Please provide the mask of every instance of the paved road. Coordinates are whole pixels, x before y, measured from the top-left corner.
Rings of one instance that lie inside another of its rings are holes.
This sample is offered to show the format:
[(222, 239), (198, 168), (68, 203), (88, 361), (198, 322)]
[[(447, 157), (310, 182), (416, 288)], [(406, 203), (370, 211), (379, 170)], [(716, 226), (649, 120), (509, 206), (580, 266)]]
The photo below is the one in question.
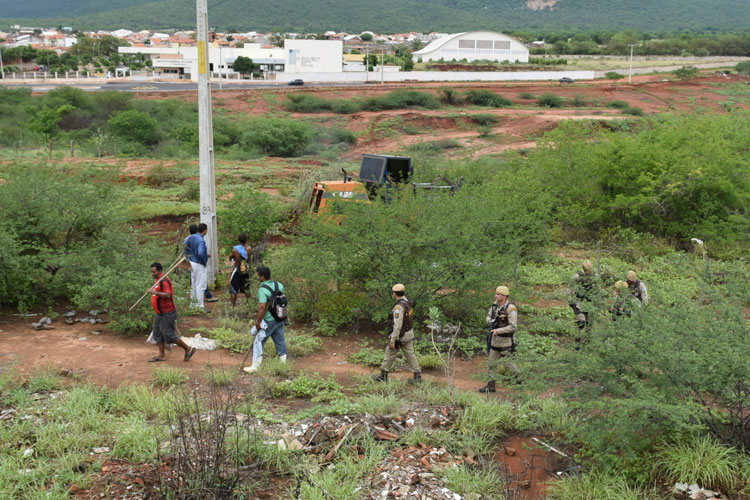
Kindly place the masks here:
[[(10, 88), (31, 88), (33, 92), (45, 92), (66, 84), (86, 91), (115, 91), (140, 92), (197, 91), (198, 85), (194, 83), (150, 82), (146, 81), (140, 82), (85, 83), (71, 82), (67, 84), (62, 82), (53, 84), (48, 82), (31, 83), (5, 84)], [(255, 82), (239, 83), (224, 83), (220, 85), (214, 82), (212, 86), (212, 91), (229, 90), (260, 89), (270, 89), (285, 88), (288, 86), (283, 82), (269, 82), (259, 83)], [(313, 83), (305, 84), (305, 87), (344, 87), (362, 84), (355, 82), (332, 82), (330, 83)]]

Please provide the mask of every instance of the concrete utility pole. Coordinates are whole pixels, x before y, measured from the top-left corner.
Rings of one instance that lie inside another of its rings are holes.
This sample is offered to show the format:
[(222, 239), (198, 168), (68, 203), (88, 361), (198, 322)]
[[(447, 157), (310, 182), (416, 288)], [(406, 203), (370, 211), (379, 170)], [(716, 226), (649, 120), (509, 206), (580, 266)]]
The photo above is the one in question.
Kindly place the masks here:
[(366, 78), (366, 82), (370, 81), (369, 80), (369, 43), (366, 43), (366, 55), (365, 62)]
[(206, 245), (211, 256), (208, 262), (208, 282), (212, 285), (218, 272), (218, 261), (219, 257), (218, 248), (215, 179), (211, 97), (207, 12), (207, 0), (196, 0), (197, 14), (198, 71), (199, 75), (198, 89), (199, 105), (199, 149), (200, 193), (200, 221), (208, 226)]
[(629, 44), (630, 48), (630, 58), (629, 77), (629, 84), (632, 84), (632, 74), (633, 56), (633, 52), (635, 44)]
[(3, 62), (2, 56), (2, 52), (0, 49), (0, 78), (4, 80), (5, 78)]
[(381, 47), (381, 85), (384, 84), (384, 44), (382, 44)]

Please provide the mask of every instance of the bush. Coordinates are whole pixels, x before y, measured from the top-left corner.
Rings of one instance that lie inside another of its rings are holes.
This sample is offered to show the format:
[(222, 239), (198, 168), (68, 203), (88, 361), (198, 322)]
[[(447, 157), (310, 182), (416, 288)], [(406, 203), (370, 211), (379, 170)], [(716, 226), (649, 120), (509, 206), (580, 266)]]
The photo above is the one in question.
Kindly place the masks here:
[(528, 92), (523, 92), (519, 94), (519, 98), (527, 100), (536, 99), (536, 97), (535, 95)]
[(537, 98), (537, 102), (540, 107), (558, 108), (563, 106), (563, 98), (555, 94), (549, 93), (545, 93)]
[(614, 100), (606, 105), (610, 108), (623, 110), (628, 108), (629, 104), (625, 101), (619, 100)]
[(353, 144), (357, 142), (357, 138), (354, 132), (344, 129), (338, 128), (334, 128), (331, 135), (334, 143), (338, 143)]
[(234, 246), (237, 242), (237, 236), (242, 233), (246, 234), (250, 243), (260, 240), (266, 232), (277, 222), (281, 219), (282, 213), (281, 207), (272, 201), (271, 196), (252, 187), (248, 186), (240, 191), (235, 192), (233, 197), (221, 205), (219, 209), (219, 223), (222, 245), (226, 247)]
[(317, 373), (311, 376), (304, 374), (300, 375), (292, 380), (287, 380), (280, 382), (274, 386), (272, 392), (275, 397), (279, 397), (283, 395), (305, 398), (310, 398), (315, 402), (335, 400), (343, 397), (342, 387), (335, 382), (333, 374), (330, 375), (328, 380), (323, 379)]
[(490, 91), (484, 90), (469, 90), (466, 95), (465, 100), (471, 104), (479, 106), (496, 107), (496, 108), (512, 106), (512, 102), (508, 99)]
[(459, 104), (460, 100), (460, 93), (455, 89), (451, 87), (441, 87), (439, 90), (440, 100), (446, 104), (451, 105), (455, 105)]
[(747, 76), (750, 76), (750, 61), (744, 61), (739, 63), (734, 67), (738, 74), (739, 74)]
[(605, 78), (608, 79), (615, 80), (619, 80), (625, 78), (625, 75), (623, 75), (613, 71), (612, 71), (605, 73)]
[(267, 155), (287, 157), (298, 156), (304, 152), (310, 145), (314, 136), (313, 129), (309, 124), (296, 120), (273, 118), (256, 118), (245, 123), (245, 132), (242, 137), (242, 143), (246, 148), (258, 150)]
[(377, 349), (370, 347), (364, 347), (355, 353), (351, 354), (347, 360), (351, 363), (372, 367), (379, 367), (382, 365), (384, 358), (384, 353), (383, 349)]
[(158, 125), (157, 121), (148, 114), (144, 112), (135, 110), (126, 110), (118, 113), (111, 117), (107, 122), (109, 130), (115, 135), (124, 139), (145, 145), (152, 145), (159, 142)]
[(643, 116), (644, 114), (643, 110), (641, 108), (635, 107), (628, 107), (622, 110), (623, 114), (625, 114), (635, 116)]
[(473, 114), (469, 116), (472, 121), (481, 127), (489, 127), (496, 124), (500, 122), (500, 118), (498, 116), (490, 114)]
[(679, 482), (691, 484), (696, 483), (705, 488), (725, 491), (734, 489), (736, 476), (738, 472), (739, 456), (735, 449), (719, 443), (707, 436), (665, 446), (657, 453), (656, 467), (670, 483)]
[(173, 167), (169, 167), (160, 163), (151, 167), (145, 177), (145, 182), (150, 186), (158, 188), (175, 184), (181, 183), (185, 178), (184, 174), (180, 171)]
[(362, 106), (362, 110), (369, 111), (378, 111), (396, 109), (416, 108), (437, 109), (441, 107), (440, 100), (433, 94), (425, 92), (410, 90), (394, 90), (382, 96), (374, 97), (367, 99)]

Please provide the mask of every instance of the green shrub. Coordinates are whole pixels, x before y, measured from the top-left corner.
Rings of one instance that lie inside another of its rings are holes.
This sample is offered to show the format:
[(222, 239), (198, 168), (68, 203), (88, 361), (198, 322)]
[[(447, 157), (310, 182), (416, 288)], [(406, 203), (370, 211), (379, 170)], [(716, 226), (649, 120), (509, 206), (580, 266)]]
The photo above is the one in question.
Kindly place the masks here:
[(475, 89), (468, 91), (465, 98), (467, 102), (473, 105), (480, 106), (494, 107), (498, 108), (503, 107), (508, 107), (512, 106), (512, 102), (508, 99), (488, 90)]
[(528, 92), (522, 92), (519, 94), (519, 98), (522, 99), (527, 100), (536, 99), (536, 97), (535, 95)]
[(254, 339), (247, 330), (243, 332), (229, 328), (223, 327), (213, 328), (208, 334), (209, 337), (219, 342), (220, 346), (229, 349), (230, 351), (243, 354), (247, 352)]
[(310, 145), (314, 136), (313, 128), (308, 124), (297, 120), (264, 117), (250, 120), (244, 123), (244, 132), (241, 141), (245, 148), (258, 150), (267, 155), (285, 157), (300, 156)]
[(440, 87), (439, 92), (440, 100), (448, 105), (455, 105), (459, 104), (460, 100), (460, 93), (455, 89), (451, 87)]
[(164, 387), (168, 387), (185, 384), (189, 378), (187, 374), (181, 370), (170, 366), (155, 366), (152, 371), (152, 378), (154, 384)]
[(437, 109), (441, 107), (440, 102), (436, 96), (430, 93), (412, 90), (394, 90), (382, 96), (368, 98), (362, 105), (362, 110), (369, 111), (378, 111), (396, 109), (416, 108)]
[(423, 370), (433, 370), (439, 368), (443, 366), (439, 356), (436, 354), (418, 354), (417, 356), (420, 367)]
[(741, 75), (750, 76), (750, 61), (744, 61), (739, 63), (735, 66), (736, 73), (741, 74)]
[(259, 241), (268, 230), (281, 219), (283, 214), (280, 206), (275, 203), (270, 195), (264, 193), (252, 186), (248, 186), (234, 192), (234, 196), (229, 200), (221, 205), (219, 209), (219, 226), (222, 245), (229, 247), (236, 245), (238, 235), (245, 233), (250, 243)]
[(148, 114), (144, 112), (136, 110), (128, 110), (119, 112), (110, 118), (107, 123), (109, 130), (115, 135), (126, 140), (145, 145), (152, 145), (159, 142), (158, 123)]
[(167, 187), (173, 184), (181, 183), (185, 178), (184, 174), (180, 171), (173, 167), (168, 167), (161, 163), (159, 163), (151, 167), (145, 177), (145, 182), (152, 187)]
[(320, 349), (323, 343), (322, 340), (310, 333), (296, 330), (286, 329), (285, 332), (285, 338), (289, 354), (293, 357), (302, 357), (311, 355)]
[(500, 118), (498, 116), (490, 114), (473, 114), (469, 116), (469, 117), (473, 122), (482, 127), (489, 127), (496, 124), (500, 122)]
[(296, 93), (289, 94), (282, 106), (289, 111), (303, 113), (314, 113), (331, 111), (331, 101), (317, 96), (312, 93), (300, 92), (294, 92)]
[(409, 151), (417, 153), (438, 153), (450, 149), (455, 149), (461, 147), (461, 143), (454, 139), (443, 139), (434, 141), (415, 143), (408, 147)]
[(352, 144), (356, 143), (357, 139), (356, 135), (354, 132), (344, 129), (338, 128), (334, 128), (331, 133), (334, 143), (339, 143)]
[(316, 373), (311, 376), (304, 374), (298, 376), (292, 380), (286, 380), (278, 383), (273, 387), (272, 392), (275, 397), (279, 397), (284, 395), (305, 398), (310, 398), (315, 402), (334, 400), (343, 397), (342, 387), (335, 382), (333, 374), (330, 375), (328, 380), (323, 379)]
[(612, 71), (605, 73), (605, 77), (606, 79), (615, 80), (619, 80), (625, 78), (625, 75)]
[(546, 93), (541, 95), (537, 98), (537, 102), (540, 107), (558, 108), (563, 106), (563, 98), (558, 95), (550, 93)]
[(623, 108), (623, 113), (628, 115), (637, 116), (643, 116), (644, 114), (643, 110), (641, 108), (635, 107), (628, 107), (624, 109)]
[(740, 462), (738, 452), (733, 448), (722, 445), (706, 435), (686, 441), (665, 446), (657, 453), (656, 466), (669, 482), (696, 483), (705, 488), (725, 491), (734, 489), (738, 466)]
[(384, 353), (383, 349), (377, 349), (370, 347), (365, 347), (350, 355), (348, 359), (350, 363), (360, 364), (365, 366), (374, 367), (379, 367), (382, 365), (384, 358)]
[(629, 104), (625, 101), (619, 100), (615, 100), (608, 103), (607, 106), (610, 108), (623, 110), (628, 108)]

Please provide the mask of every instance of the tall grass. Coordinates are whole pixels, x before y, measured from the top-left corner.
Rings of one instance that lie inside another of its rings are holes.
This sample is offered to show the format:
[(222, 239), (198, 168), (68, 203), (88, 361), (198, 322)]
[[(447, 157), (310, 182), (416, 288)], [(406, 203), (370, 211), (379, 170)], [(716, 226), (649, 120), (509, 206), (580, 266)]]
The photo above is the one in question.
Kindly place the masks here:
[(736, 482), (736, 475), (739, 471), (740, 457), (735, 449), (721, 444), (710, 437), (706, 436), (700, 438), (665, 446), (658, 452), (655, 466), (670, 481), (697, 483), (703, 487), (727, 490), (733, 488)]

